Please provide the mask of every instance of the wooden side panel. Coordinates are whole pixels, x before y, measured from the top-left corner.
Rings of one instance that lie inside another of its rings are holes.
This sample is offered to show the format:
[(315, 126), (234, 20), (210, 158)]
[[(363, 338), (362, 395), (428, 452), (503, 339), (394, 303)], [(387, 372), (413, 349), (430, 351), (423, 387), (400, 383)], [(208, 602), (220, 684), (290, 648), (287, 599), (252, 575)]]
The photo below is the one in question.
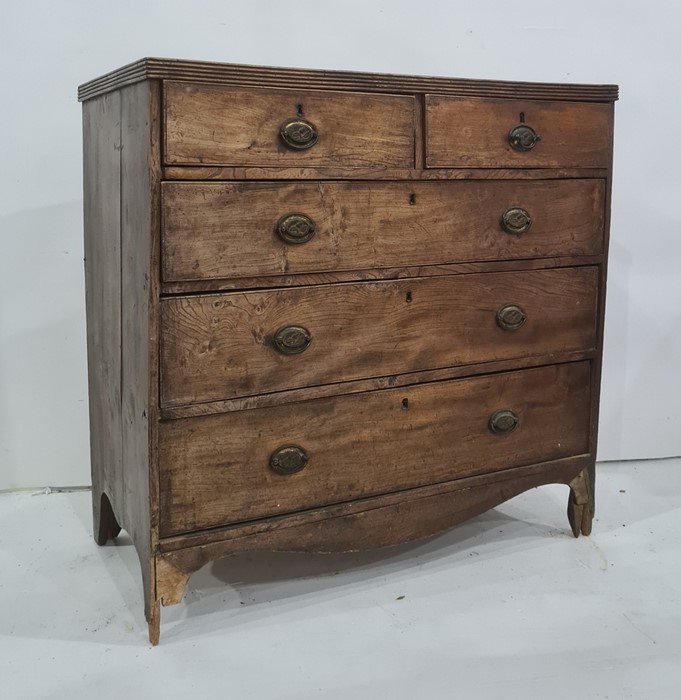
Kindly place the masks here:
[[(605, 187), (603, 180), (558, 180), (533, 182), (503, 181), (382, 182), (238, 183), (164, 183), (162, 190), (164, 227), (163, 238), (163, 280), (176, 281), (321, 272), (519, 258), (530, 258), (565, 255), (596, 255), (602, 250)], [(287, 244), (274, 232), (279, 218), (291, 212), (304, 213), (315, 224), (314, 238), (302, 244)], [(521, 235), (505, 233), (499, 222), (505, 210), (519, 207), (525, 209), (531, 217), (531, 227)]]
[[(293, 405), (166, 422), (160, 425), (161, 534), (168, 535), (299, 510), (461, 477), (586, 453), (588, 448), (590, 384), (588, 361), (334, 398), (316, 400)], [(309, 461), (302, 471), (284, 476), (269, 468), (270, 455), (282, 445), (297, 445), (307, 453)], [(492, 412), (509, 408), (517, 415), (518, 427), (507, 435), (495, 435), (487, 426)]]
[[(167, 82), (165, 86), (165, 163), (172, 164), (314, 166), (326, 165), (404, 167), (414, 167), (414, 99), (410, 96), (341, 93), (320, 91), (231, 88), (212, 85)], [(284, 119), (300, 116), (314, 125), (319, 135), (317, 144), (305, 150), (291, 149), (284, 145), (279, 134)]]
[[(155, 583), (151, 553), (156, 531), (150, 515), (157, 491), (151, 490), (149, 465), (153, 460), (158, 380), (154, 325), (155, 311), (152, 294), (158, 294), (159, 188), (159, 85), (142, 82), (98, 100), (85, 103), (85, 200), (86, 296), (88, 300), (88, 356), (90, 383), (93, 500), (96, 508), (103, 492), (111, 503), (117, 522), (129, 532), (141, 560), (147, 612), (153, 604)], [(99, 100), (108, 100), (106, 129), (102, 128)]]
[[(608, 167), (612, 132), (611, 106), (607, 104), (565, 103), (518, 100), (466, 99), (433, 95), (426, 95), (427, 167), (516, 167), (520, 168), (579, 167)], [(508, 140), (509, 131), (521, 122), (532, 128), (541, 138), (530, 151), (517, 151), (510, 146)]]
[[(223, 399), (294, 388), (464, 364), (589, 349), (595, 346), (597, 268), (582, 267), (400, 280), (171, 298), (162, 300), (162, 404), (168, 406)], [(273, 338), (279, 329), (291, 324), (305, 327), (313, 340), (304, 352), (287, 356), (276, 349)], [(514, 331), (502, 330), (496, 320), (497, 309), (509, 304), (519, 305), (526, 315), (525, 325)]]
[(154, 332), (158, 287), (158, 243), (160, 236), (158, 215), (160, 158), (159, 84), (141, 83), (122, 90), (121, 125), (123, 140), (121, 155), (121, 170), (122, 312), (122, 408), (124, 481), (126, 497), (126, 528), (134, 541), (141, 559), (143, 576), (150, 599), (155, 584), (151, 554), (156, 533), (151, 516), (157, 499), (154, 486), (154, 462), (158, 392), (157, 351)]
[[(89, 400), (91, 464), (93, 487), (93, 510), (95, 538), (100, 537), (100, 518), (108, 518), (106, 504), (102, 510), (102, 494), (106, 494), (120, 523), (123, 516), (124, 488), (120, 478), (122, 470), (121, 395), (121, 328), (120, 165), (120, 95), (114, 91), (83, 104), (84, 190), (84, 232)], [(109, 528), (105, 525), (103, 535), (106, 540)]]

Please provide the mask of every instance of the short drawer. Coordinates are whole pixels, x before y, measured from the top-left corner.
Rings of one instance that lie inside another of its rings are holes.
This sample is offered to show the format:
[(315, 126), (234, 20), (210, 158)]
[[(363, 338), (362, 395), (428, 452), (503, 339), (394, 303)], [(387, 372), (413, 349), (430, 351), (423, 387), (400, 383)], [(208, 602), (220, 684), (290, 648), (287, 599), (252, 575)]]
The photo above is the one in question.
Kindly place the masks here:
[(369, 166), (414, 167), (414, 101), (413, 97), (337, 92), (238, 88), (185, 83), (165, 82), (164, 151), (166, 164), (265, 166)]
[(159, 426), (159, 459), (161, 484), (160, 531), (165, 536), (274, 515), (467, 476), (587, 453), (590, 417), (590, 370), (588, 361), (533, 369), (311, 401), (290, 405), (163, 422)]
[(466, 261), (479, 261), (567, 255), (592, 255), (602, 253), (605, 192), (603, 179), (530, 181), (348, 182), (256, 182), (218, 183), (164, 182), (162, 188), (163, 228), (162, 266), (166, 282), (396, 267)]
[(293, 388), (472, 363), (592, 349), (596, 344), (597, 267), (571, 268), (409, 279), (164, 298), (161, 303), (162, 405), (175, 406), (258, 394)]
[(426, 95), (426, 162), (428, 167), (536, 168), (577, 167), (605, 168), (610, 166), (612, 138), (612, 104), (482, 99), (468, 99), (434, 95)]

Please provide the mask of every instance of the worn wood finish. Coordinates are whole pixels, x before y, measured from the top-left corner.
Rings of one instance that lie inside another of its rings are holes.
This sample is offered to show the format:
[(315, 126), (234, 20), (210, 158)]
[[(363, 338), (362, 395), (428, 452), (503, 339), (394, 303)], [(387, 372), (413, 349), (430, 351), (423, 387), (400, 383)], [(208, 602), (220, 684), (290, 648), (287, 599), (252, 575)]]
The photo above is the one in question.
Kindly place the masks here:
[[(254, 67), (147, 58), (83, 85), (86, 266), (94, 535), (101, 544), (128, 529), (140, 556), (150, 642), (159, 642), (161, 606), (180, 602), (189, 575), (208, 561), (245, 549), (323, 552), (386, 546), (438, 532), (536, 485), (555, 482), (569, 485), (568, 519), (574, 534), (589, 534), (594, 514), (595, 469), (612, 160), (613, 86), (538, 84)], [(308, 244), (283, 246), (273, 228), (283, 209), (314, 213), (317, 234)], [(319, 141), (310, 150), (288, 151), (279, 135), (280, 122), (300, 113), (319, 129)], [(309, 327), (313, 343), (299, 356), (280, 355), (271, 345), (274, 331), (291, 322)], [(282, 476), (269, 467), (272, 450), (298, 442), (309, 458), (302, 471)], [(519, 237), (500, 236), (498, 217), (510, 205), (529, 210), (533, 227)], [(542, 139), (528, 152), (511, 151), (507, 131), (520, 121), (536, 129)], [(500, 304), (520, 304), (528, 317), (519, 331), (501, 331), (494, 318)], [(488, 418), (497, 409), (513, 410), (519, 425), (505, 436), (491, 433)]]
[[(601, 180), (561, 180), (536, 182), (496, 181), (362, 183), (357, 182), (265, 183), (164, 183), (162, 191), (164, 225), (163, 240), (163, 280), (170, 281), (307, 273), (434, 264), (459, 261), (599, 254), (602, 248), (605, 186)], [(314, 238), (304, 243), (286, 243), (274, 232), (279, 218), (291, 212), (303, 213), (315, 223)], [(522, 207), (531, 215), (531, 227), (523, 234), (508, 234), (501, 226), (502, 213), (513, 207)]]
[[(494, 483), (510, 482), (520, 478), (531, 478), (534, 486), (551, 483), (569, 484), (579, 473), (593, 461), (590, 455), (582, 454), (541, 463), (473, 476), (355, 500), (294, 513), (229, 525), (159, 539), (158, 553), (164, 554), (190, 548), (214, 553), (225, 544), (229, 547), (233, 540), (242, 541), (258, 536), (264, 541), (264, 549), (276, 550), (272, 543), (268, 543), (269, 535), (278, 530), (310, 526), (314, 527), (322, 520), (335, 520), (337, 525), (341, 522), (338, 518), (389, 506), (400, 508), (403, 502), (413, 497), (423, 498), (453, 490), (467, 491), (474, 488), (487, 487)], [(308, 543), (306, 550), (297, 550), (291, 547), (283, 551), (337, 552), (346, 550), (333, 542), (334, 538), (329, 531), (331, 542)], [(371, 548), (367, 541), (372, 535), (367, 532), (354, 551)], [(292, 536), (288, 540), (296, 543), (299, 538)], [(443, 522), (448, 515), (442, 511)], [(339, 531), (343, 528), (334, 527)]]
[(569, 522), (574, 536), (578, 537), (580, 533), (586, 536), (591, 534), (592, 525), (594, 514), (594, 492), (591, 471), (592, 464), (589, 464), (586, 468), (579, 473), (569, 484), (571, 490), (567, 510)]
[[(608, 167), (612, 132), (611, 105), (546, 102), (533, 102), (521, 100), (490, 100), (453, 98), (436, 95), (426, 95), (426, 162), (429, 167), (518, 167), (522, 168), (575, 167)], [(531, 150), (522, 152), (514, 150), (508, 143), (509, 130), (522, 121), (540, 135), (540, 140)]]
[[(584, 453), (588, 447), (589, 362), (581, 362), (327, 399), (265, 409), (166, 422), (160, 425), (161, 533), (165, 536), (308, 508), (441, 481)], [(300, 445), (310, 460), (301, 472), (284, 476), (273, 471), (269, 465), (270, 455), (282, 445)], [(511, 409), (517, 415), (518, 427), (507, 435), (495, 435), (487, 425), (491, 415), (498, 409)]]
[[(191, 85), (170, 82), (165, 84), (165, 163), (170, 164), (185, 164), (311, 166), (340, 165), (414, 167), (414, 97), (317, 92), (294, 90), (234, 89), (219, 86)], [(285, 146), (279, 135), (282, 122), (297, 115), (312, 123), (319, 133), (319, 140), (313, 147), (303, 150), (293, 150)]]
[(423, 169), (417, 165), (414, 169), (369, 167), (345, 167), (341, 165), (333, 167), (264, 167), (168, 166), (163, 168), (163, 179), (168, 180), (355, 180), (534, 180), (579, 178), (605, 179), (608, 174), (607, 168), (555, 168), (539, 169), (517, 168), (436, 168)]
[(158, 503), (154, 456), (157, 421), (156, 330), (157, 305), (149, 303), (158, 292), (159, 204), (159, 85), (140, 83), (84, 105), (86, 299), (88, 318), (88, 358), (90, 393), (93, 497), (96, 541), (101, 545), (118, 534), (122, 525), (130, 535), (140, 558), (145, 596), (145, 610), (153, 638), (158, 623), (153, 548), (157, 536), (155, 511)]
[(183, 294), (241, 289), (265, 289), (277, 287), (289, 287), (332, 284), (342, 282), (392, 280), (408, 278), (471, 274), (486, 272), (516, 271), (565, 267), (576, 267), (602, 264), (603, 255), (579, 255), (530, 259), (516, 259), (493, 261), (481, 261), (432, 265), (408, 266), (396, 268), (380, 268), (291, 275), (290, 274), (226, 279), (213, 279), (163, 283), (160, 288), (165, 295)]
[(408, 542), (426, 538), (482, 513), (531, 488), (550, 483), (570, 483), (573, 477), (588, 460), (588, 456), (582, 455), (545, 463), (539, 470), (536, 466), (509, 470), (495, 475), (494, 482), (487, 477), (471, 477), (308, 511), (285, 517), (273, 518), (161, 541), (157, 567), (161, 573), (158, 584), (164, 606), (180, 603), (189, 577), (207, 563), (236, 552), (252, 550), (325, 553), (358, 551), (390, 546), (395, 542)]
[(571, 362), (588, 359), (595, 359), (598, 350), (592, 349), (523, 357), (428, 370), (304, 387), (230, 399), (162, 408), (159, 415), (163, 419), (174, 419), (261, 408), (307, 401), (318, 398), (360, 393), (376, 390), (434, 382), (468, 376), (474, 376), (560, 363)]
[(256, 85), (289, 89), (307, 89), (365, 91), (377, 93), (429, 93), (451, 94), (463, 96), (561, 100), (608, 103), (618, 99), (618, 87), (614, 85), (577, 84), (463, 79), (459, 78), (403, 75), (244, 65), (159, 58), (144, 58), (79, 86), (78, 94), (79, 100), (86, 100), (129, 84), (149, 79), (200, 82), (251, 87)]
[[(112, 93), (88, 102), (83, 109), (84, 175), (84, 222), (86, 233), (84, 240), (85, 266), (90, 433), (90, 456), (93, 482), (92, 501), (95, 540), (102, 545), (121, 529), (123, 484), (119, 476), (122, 471), (121, 414), (121, 316), (120, 301), (121, 291), (120, 268), (121, 263), (120, 232), (120, 93)], [(117, 519), (114, 503), (119, 512)]]
[(158, 477), (156, 466), (158, 403), (158, 316), (160, 225), (160, 84), (153, 83), (132, 86), (122, 91), (121, 114), (122, 149), (121, 154), (121, 224), (122, 262), (121, 266), (122, 382), (123, 461), (126, 471), (124, 479), (128, 515), (126, 529), (136, 543), (141, 560), (145, 594), (145, 610), (152, 642), (158, 641), (160, 626), (153, 551), (158, 541)]
[[(162, 405), (169, 406), (251, 395), (291, 388), (471, 363), (594, 348), (596, 330), (596, 268), (582, 267), (561, 269), (431, 278), (200, 296), (166, 298), (162, 302)], [(313, 339), (305, 352), (285, 356), (273, 346), (276, 330), (291, 324), (305, 327)], [(503, 330), (497, 322), (496, 313), (505, 304), (517, 304), (526, 314), (525, 324), (517, 330)]]
[[(611, 200), (612, 188), (613, 142), (613, 132), (611, 128), (608, 161), (609, 172), (606, 181), (606, 201), (605, 214), (603, 260), (599, 267), (598, 294), (598, 304), (597, 341), (599, 349), (603, 349), (608, 263), (608, 256), (610, 237)], [(603, 356), (602, 350), (597, 354), (592, 363), (591, 414), (590, 453), (596, 456), (598, 441), (599, 413)], [(591, 516), (592, 520), (595, 509), (596, 472), (594, 459), (587, 467), (590, 488)], [(610, 116), (611, 124), (614, 124), (614, 104), (610, 104)]]

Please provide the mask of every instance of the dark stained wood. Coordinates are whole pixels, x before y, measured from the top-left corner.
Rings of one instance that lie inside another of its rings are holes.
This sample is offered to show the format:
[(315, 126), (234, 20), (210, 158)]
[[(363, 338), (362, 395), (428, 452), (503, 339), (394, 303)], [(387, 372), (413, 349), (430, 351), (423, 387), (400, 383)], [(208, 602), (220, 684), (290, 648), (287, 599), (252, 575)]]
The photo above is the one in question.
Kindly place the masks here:
[[(159, 553), (168, 553), (187, 548), (207, 550), (211, 545), (220, 546), (232, 540), (243, 540), (258, 535), (265, 541), (273, 531), (312, 525), (326, 519), (331, 520), (387, 506), (397, 506), (413, 497), (424, 498), (452, 490), (466, 490), (487, 486), (496, 483), (511, 482), (519, 478), (532, 478), (534, 486), (551, 483), (569, 484), (579, 473), (593, 461), (592, 455), (582, 454), (537, 464), (466, 477), (452, 481), (429, 485), (298, 512), (169, 537), (162, 537), (159, 541)], [(322, 553), (326, 544), (318, 542), (316, 546), (309, 546), (306, 551)], [(367, 537), (354, 551), (371, 548), (368, 532)], [(330, 544), (328, 551), (344, 551), (341, 547)], [(264, 549), (275, 551), (275, 547), (265, 544)], [(297, 551), (293, 548), (283, 551)]]
[[(161, 481), (161, 533), (165, 536), (299, 510), (442, 481), (585, 453), (588, 447), (590, 384), (588, 361), (452, 381), (312, 401), (285, 406), (160, 423), (159, 458)], [(270, 456), (279, 446), (300, 445), (310, 459), (302, 471), (284, 476), (273, 471), (269, 465)], [(508, 435), (493, 434), (487, 425), (493, 411), (509, 408), (517, 415), (518, 427)]]
[(573, 477), (590, 459), (587, 454), (544, 463), (541, 467), (523, 467), (496, 474), (492, 482), (490, 475), (471, 477), (308, 511), (301, 513), (161, 540), (158, 560), (161, 572), (159, 584), (164, 605), (180, 603), (189, 576), (209, 562), (235, 552), (253, 550), (326, 553), (358, 551), (378, 548), (425, 538), (473, 517), (531, 488), (550, 483), (569, 483)]
[[(602, 249), (605, 186), (603, 180), (559, 180), (534, 182), (503, 181), (419, 182), (387, 183), (376, 182), (244, 183), (164, 183), (162, 190), (163, 212), (163, 280), (170, 281), (309, 273), (355, 269), (374, 269), (468, 261), (572, 255), (597, 255)], [(289, 244), (274, 233), (278, 219), (291, 212), (303, 213), (315, 223), (315, 237), (303, 244)], [(505, 233), (500, 224), (502, 213), (513, 207), (523, 207), (533, 220), (528, 231), (520, 235)]]
[(414, 98), (414, 170), (418, 170), (423, 171), (425, 167), (425, 154), (424, 103), (424, 96), (418, 93)]
[[(606, 104), (587, 104), (506, 100), (461, 99), (427, 94), (426, 101), (427, 141), (426, 146), (426, 162), (429, 167), (518, 167), (522, 168), (573, 167), (608, 167), (612, 131), (611, 106)], [(531, 150), (522, 152), (512, 149), (508, 142), (509, 130), (523, 120), (540, 135), (540, 140)]]
[[(472, 363), (559, 352), (589, 350), (596, 346), (596, 267), (571, 268), (418, 279), (170, 298), (162, 299), (162, 406), (169, 406), (246, 396), (291, 388)], [(284, 355), (273, 346), (275, 331), (291, 323), (306, 328), (313, 338), (307, 350), (295, 355)], [(518, 304), (526, 314), (524, 326), (514, 331), (502, 330), (496, 321), (496, 311), (506, 304)]]
[[(568, 519), (575, 535), (590, 533), (593, 513), (612, 159), (612, 125), (617, 86), (539, 84), (257, 67), (145, 58), (83, 86), (86, 284), (95, 539), (101, 544), (128, 529), (140, 556), (150, 642), (159, 642), (160, 606), (180, 602), (188, 576), (206, 562), (240, 550), (345, 551), (384, 546), (432, 534), (496, 505), (529, 487), (555, 482), (569, 484)], [(321, 221), (311, 243), (289, 251), (274, 238), (272, 218), (301, 203)], [(319, 144), (307, 151), (289, 152), (277, 136), (281, 120), (298, 112), (321, 129)], [(296, 321), (311, 325), (313, 342), (303, 355), (281, 357), (269, 344), (276, 326)], [(498, 216), (510, 198), (531, 212), (533, 227), (519, 239), (499, 239)], [(283, 477), (268, 467), (272, 450), (296, 441), (310, 457), (303, 471)], [(493, 322), (498, 305), (516, 302), (529, 311), (525, 326), (511, 334)], [(515, 153), (507, 144), (508, 129), (524, 119), (542, 138), (528, 153)], [(516, 411), (520, 425), (507, 436), (491, 434), (488, 415), (499, 407)], [(161, 246), (161, 216), (165, 219), (165, 247)]]
[(596, 358), (597, 350), (593, 350), (553, 353), (536, 356), (526, 356), (509, 360), (477, 363), (459, 366), (428, 370), (320, 385), (299, 388), (218, 401), (213, 401), (174, 407), (161, 408), (160, 415), (162, 419), (174, 419), (261, 408), (307, 401), (318, 398), (360, 393), (375, 390), (420, 384), (470, 376), (569, 362)]
[(588, 537), (591, 533), (595, 505), (593, 485), (591, 474), (593, 466), (593, 461), (570, 482), (570, 494), (567, 511), (569, 522), (574, 536), (578, 537), (580, 533)]
[(289, 287), (330, 284), (341, 282), (390, 280), (419, 277), (433, 277), (446, 275), (542, 269), (599, 265), (603, 259), (602, 255), (580, 255), (530, 259), (515, 259), (495, 261), (481, 261), (435, 265), (406, 266), (397, 268), (383, 268), (356, 270), (332, 271), (321, 273), (290, 275), (290, 274), (261, 277), (246, 277), (230, 279), (214, 279), (163, 283), (161, 287), (163, 294), (181, 294), (241, 289), (266, 289), (276, 287)]
[(578, 178), (582, 179), (593, 178), (603, 179), (607, 177), (609, 171), (605, 168), (554, 168), (538, 169), (516, 168), (436, 168), (423, 169), (418, 167), (412, 169), (367, 167), (293, 167), (187, 166), (183, 165), (163, 167), (163, 178), (167, 180), (305, 180), (480, 180), (536, 180)]
[(614, 85), (600, 85), (464, 79), (458, 78), (386, 74), (245, 65), (157, 58), (144, 58), (79, 86), (78, 99), (86, 100), (129, 84), (147, 79), (206, 82), (216, 84), (307, 89), (321, 89), (399, 93), (437, 93), (476, 97), (512, 97), (520, 99), (543, 99), (577, 101), (611, 102), (618, 99), (618, 87)]
[[(599, 267), (598, 296), (598, 320), (597, 327), (599, 352), (593, 363), (592, 380), (591, 426), (590, 437), (590, 452), (595, 456), (597, 452), (602, 369), (603, 359), (602, 351), (604, 339), (604, 331), (608, 260), (610, 233), (612, 181), (613, 147), (613, 134), (611, 129), (608, 160), (609, 174), (606, 180), (606, 195), (604, 235), (604, 259)], [(587, 468), (590, 487), (592, 518), (594, 510), (596, 481), (595, 459)], [(610, 115), (611, 123), (614, 123), (614, 103), (610, 107)]]
[[(169, 164), (183, 164), (308, 166), (339, 165), (414, 167), (414, 101), (413, 97), (366, 94), (354, 94), (288, 90), (236, 89), (198, 84), (192, 85), (171, 82), (165, 84), (165, 162)], [(297, 150), (286, 147), (280, 137), (280, 126), (287, 119), (299, 115), (312, 123), (320, 134), (316, 145), (304, 150)]]

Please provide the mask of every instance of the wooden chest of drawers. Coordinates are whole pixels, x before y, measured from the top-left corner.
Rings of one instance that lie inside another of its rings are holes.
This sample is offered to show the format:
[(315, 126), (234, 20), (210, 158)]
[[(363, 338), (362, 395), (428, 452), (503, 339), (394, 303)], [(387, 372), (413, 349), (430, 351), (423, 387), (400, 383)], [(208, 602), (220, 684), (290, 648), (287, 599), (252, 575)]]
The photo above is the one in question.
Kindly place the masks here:
[(594, 476), (611, 178), (614, 86), (536, 84), (297, 70), (146, 59), (86, 84), (78, 92), (84, 108), (85, 235), (94, 527), (100, 545), (126, 528), (140, 554), (151, 642), (158, 642), (161, 605), (179, 602), (189, 575), (209, 561), (246, 549), (326, 552), (385, 546), (433, 534), (538, 485), (554, 482), (569, 484), (568, 516), (574, 535), (590, 533), (594, 507)]

